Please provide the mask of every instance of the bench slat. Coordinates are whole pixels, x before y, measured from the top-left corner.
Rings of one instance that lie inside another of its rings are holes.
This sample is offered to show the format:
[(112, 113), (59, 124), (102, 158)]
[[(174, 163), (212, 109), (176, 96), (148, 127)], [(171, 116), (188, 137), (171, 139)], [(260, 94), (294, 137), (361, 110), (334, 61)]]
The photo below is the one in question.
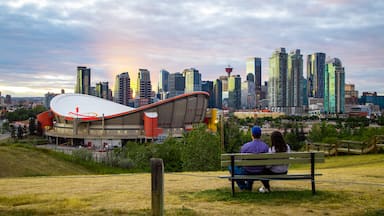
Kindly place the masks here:
[[(311, 175), (309, 174), (289, 174), (285, 175), (283, 174), (281, 175), (235, 175), (234, 177), (228, 176), (219, 176), (219, 178), (224, 178), (236, 180), (294, 180), (307, 179), (311, 179)], [(315, 174), (315, 176), (320, 176), (323, 174)]]
[[(250, 160), (235, 160), (234, 162), (236, 166), (254, 166), (273, 165), (292, 164), (300, 164), (311, 163), (311, 159), (309, 158), (291, 158), (289, 159), (270, 159)], [(221, 166), (224, 167), (231, 165), (231, 161), (229, 160), (222, 160), (221, 162)], [(325, 162), (324, 158), (315, 158), (315, 163), (323, 163)]]
[[(287, 158), (287, 154), (289, 157), (302, 158), (310, 158), (311, 153), (309, 152), (291, 152), (289, 153), (264, 153), (256, 154), (240, 153), (222, 154), (221, 156), (221, 160), (230, 160), (230, 159), (232, 155), (236, 158), (234, 159), (257, 159), (276, 158)], [(314, 152), (315, 156), (315, 158), (324, 158), (324, 152)]]

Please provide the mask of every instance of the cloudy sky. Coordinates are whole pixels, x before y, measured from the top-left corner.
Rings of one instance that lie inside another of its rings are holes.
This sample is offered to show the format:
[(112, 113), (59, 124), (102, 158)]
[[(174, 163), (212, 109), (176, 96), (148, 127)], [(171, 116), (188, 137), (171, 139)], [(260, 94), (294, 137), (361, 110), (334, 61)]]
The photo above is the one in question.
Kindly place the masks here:
[[(212, 80), (225, 73), (224, 69), (229, 63), (234, 69), (234, 74), (239, 74), (245, 79), (245, 58), (256, 56), (262, 58), (263, 69), (263, 81), (268, 79), (268, 59), (276, 48), (284, 47), (289, 51), (299, 48), (306, 64), (306, 55), (316, 52), (325, 52), (328, 57), (339, 57), (345, 68), (347, 83), (354, 83), (359, 91), (376, 91), (384, 94), (384, 1), (372, 0), (333, 0), (313, 1), (293, 0), (289, 1), (275, 0), (266, 1), (246, 0), (179, 1), (173, 0), (156, 1), (144, 0), (137, 1), (111, 0), (8, 0), (0, 0), (0, 90), (3, 96), (9, 93), (13, 96), (42, 96), (47, 92), (59, 92), (64, 89), (68, 92), (73, 92), (77, 66), (86, 66), (92, 69), (92, 83), (107, 81), (112, 85), (117, 74), (128, 71), (132, 79), (136, 79), (138, 68), (146, 68), (151, 71), (151, 78), (155, 89), (159, 71), (163, 68), (171, 72), (179, 72), (186, 68), (195, 67), (201, 72), (203, 80)], [(304, 76), (306, 76), (306, 68), (304, 64)]]

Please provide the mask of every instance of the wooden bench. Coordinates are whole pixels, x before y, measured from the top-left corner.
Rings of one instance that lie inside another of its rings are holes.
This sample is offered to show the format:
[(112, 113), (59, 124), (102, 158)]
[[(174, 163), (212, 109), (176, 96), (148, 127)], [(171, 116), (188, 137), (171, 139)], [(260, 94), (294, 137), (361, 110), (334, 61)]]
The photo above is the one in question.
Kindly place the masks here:
[(231, 176), (220, 176), (220, 178), (226, 178), (231, 181), (232, 193), (233, 197), (235, 193), (235, 181), (238, 180), (310, 180), (312, 188), (312, 194), (316, 194), (315, 187), (315, 176), (319, 176), (320, 174), (315, 173), (315, 163), (324, 163), (324, 152), (293, 152), (289, 153), (267, 153), (257, 154), (241, 153), (221, 154), (221, 167), (230, 167), (233, 171), (235, 166), (263, 166), (270, 165), (293, 164), (310, 164), (310, 172), (297, 174), (291, 174), (288, 170), (288, 174), (268, 175), (236, 175), (232, 172)]

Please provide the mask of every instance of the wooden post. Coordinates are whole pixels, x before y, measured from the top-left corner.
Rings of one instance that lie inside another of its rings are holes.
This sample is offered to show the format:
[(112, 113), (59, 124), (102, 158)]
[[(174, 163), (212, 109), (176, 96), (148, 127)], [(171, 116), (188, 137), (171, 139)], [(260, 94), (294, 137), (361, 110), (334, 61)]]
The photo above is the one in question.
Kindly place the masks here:
[(235, 161), (234, 156), (235, 155), (231, 155), (231, 175), (232, 179), (231, 177), (231, 182), (232, 196), (235, 196), (235, 191), (234, 182), (234, 178), (233, 180), (235, 173), (234, 159)]
[(151, 158), (150, 163), (151, 161), (151, 181), (152, 189), (151, 193), (152, 197), (152, 215), (155, 216), (163, 216), (164, 214), (164, 180), (163, 176), (164, 172), (163, 160), (158, 158)]
[(316, 192), (315, 187), (315, 153), (313, 152), (310, 153), (311, 157), (311, 182), (312, 194), (313, 196)]

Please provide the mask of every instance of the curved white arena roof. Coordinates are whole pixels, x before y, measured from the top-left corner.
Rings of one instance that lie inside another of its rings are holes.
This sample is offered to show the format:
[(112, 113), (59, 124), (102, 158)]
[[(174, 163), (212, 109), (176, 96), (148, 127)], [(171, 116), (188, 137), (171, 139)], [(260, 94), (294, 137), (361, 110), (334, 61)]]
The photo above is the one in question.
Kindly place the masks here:
[(82, 94), (74, 94), (68, 93), (66, 94), (61, 94), (56, 96), (51, 100), (50, 105), (52, 111), (57, 114), (65, 117), (85, 119), (90, 118), (101, 118), (104, 114), (104, 117), (112, 116), (121, 113), (131, 111), (136, 109), (130, 107), (107, 100), (98, 97)]

